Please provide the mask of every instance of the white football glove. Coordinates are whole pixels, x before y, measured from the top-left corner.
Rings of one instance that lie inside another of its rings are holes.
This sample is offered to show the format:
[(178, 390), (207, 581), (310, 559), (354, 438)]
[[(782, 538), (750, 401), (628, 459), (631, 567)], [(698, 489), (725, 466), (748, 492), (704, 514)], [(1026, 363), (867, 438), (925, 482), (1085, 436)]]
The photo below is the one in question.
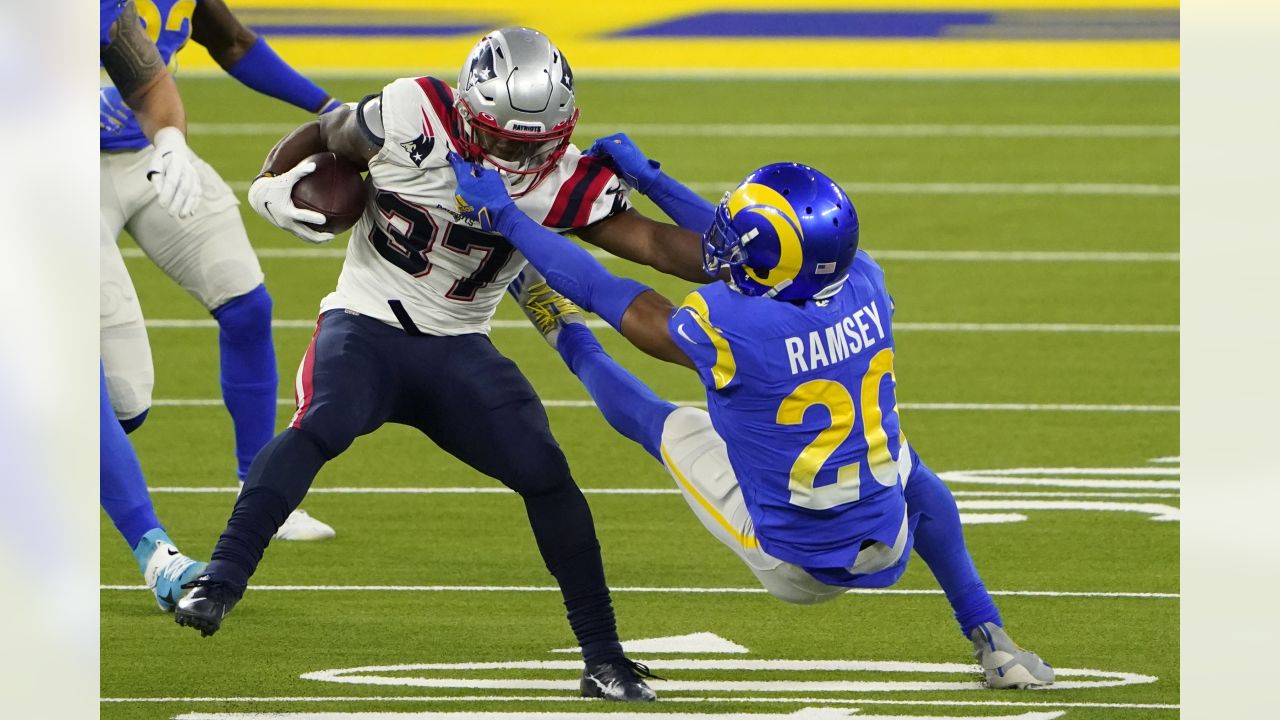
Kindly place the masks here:
[(307, 224), (321, 225), (328, 220), (324, 215), (315, 211), (297, 207), (291, 197), (292, 188), (296, 182), (316, 169), (315, 162), (303, 162), (283, 174), (272, 176), (261, 176), (252, 182), (248, 192), (249, 202), (255, 211), (274, 225), (289, 232), (306, 241), (318, 244), (332, 240), (336, 234), (321, 231)]
[(182, 131), (175, 127), (169, 126), (158, 131), (154, 137), (153, 148), (146, 177), (156, 187), (160, 204), (173, 216), (180, 219), (192, 216), (202, 197), (203, 188), (195, 163), (195, 155), (187, 145)]

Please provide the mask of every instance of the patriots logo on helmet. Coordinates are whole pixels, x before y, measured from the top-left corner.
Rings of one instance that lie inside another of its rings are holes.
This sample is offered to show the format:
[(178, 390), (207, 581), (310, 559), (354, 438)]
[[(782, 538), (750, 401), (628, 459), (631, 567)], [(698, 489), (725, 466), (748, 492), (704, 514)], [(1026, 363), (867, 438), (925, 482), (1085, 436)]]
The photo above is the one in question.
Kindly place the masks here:
[(563, 72), (560, 81), (570, 92), (574, 92), (574, 84), (573, 73), (567, 59), (561, 54), (558, 59), (559, 59), (563, 67)]
[(479, 50), (471, 64), (468, 87), (487, 81), (496, 77), (494, 54), (492, 44), (484, 43), (483, 47)]
[(423, 133), (413, 140), (399, 143), (417, 167), (421, 167), (422, 163), (430, 154), (434, 148), (435, 138), (424, 111), (423, 116)]

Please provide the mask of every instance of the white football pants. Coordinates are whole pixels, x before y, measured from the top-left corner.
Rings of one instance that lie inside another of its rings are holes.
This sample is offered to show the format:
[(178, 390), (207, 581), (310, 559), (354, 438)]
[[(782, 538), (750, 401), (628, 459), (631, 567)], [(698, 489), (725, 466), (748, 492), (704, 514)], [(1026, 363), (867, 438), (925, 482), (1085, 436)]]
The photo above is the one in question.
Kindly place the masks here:
[(121, 230), (127, 231), (150, 259), (210, 311), (262, 284), (264, 275), (243, 226), (236, 197), (212, 167), (199, 158), (195, 159), (205, 193), (195, 215), (180, 221), (159, 205), (156, 189), (145, 177), (152, 147), (136, 151), (100, 153), (101, 209), (100, 232), (101, 277), (100, 332), (101, 354), (112, 404), (118, 419), (132, 419), (151, 406), (155, 373), (140, 304), (117, 243)]
[[(698, 408), (680, 407), (667, 417), (662, 433), (661, 452), (664, 464), (678, 485), (686, 501), (704, 527), (718, 540), (738, 555), (771, 595), (788, 603), (813, 604), (829, 600), (847, 591), (849, 587), (826, 585), (799, 567), (771, 556), (760, 547), (738, 482), (730, 464), (725, 443), (714, 429), (708, 413)], [(908, 528), (905, 515), (902, 527), (894, 546), (877, 543), (861, 550), (849, 571), (856, 574), (869, 574), (896, 565), (905, 548)], [(910, 457), (905, 447), (902, 456)]]

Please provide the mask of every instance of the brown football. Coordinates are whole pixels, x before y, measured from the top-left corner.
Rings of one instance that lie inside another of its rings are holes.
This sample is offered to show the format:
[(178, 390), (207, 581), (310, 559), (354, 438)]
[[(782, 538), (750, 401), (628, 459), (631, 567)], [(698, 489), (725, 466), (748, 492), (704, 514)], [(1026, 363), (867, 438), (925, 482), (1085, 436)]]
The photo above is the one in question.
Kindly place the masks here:
[(360, 168), (353, 163), (330, 152), (321, 152), (308, 157), (303, 162), (311, 161), (316, 164), (315, 170), (302, 178), (292, 187), (291, 197), (296, 206), (321, 213), (327, 218), (327, 222), (319, 226), (308, 224), (320, 230), (337, 234), (346, 231), (356, 223), (364, 211), (365, 203), (365, 187)]

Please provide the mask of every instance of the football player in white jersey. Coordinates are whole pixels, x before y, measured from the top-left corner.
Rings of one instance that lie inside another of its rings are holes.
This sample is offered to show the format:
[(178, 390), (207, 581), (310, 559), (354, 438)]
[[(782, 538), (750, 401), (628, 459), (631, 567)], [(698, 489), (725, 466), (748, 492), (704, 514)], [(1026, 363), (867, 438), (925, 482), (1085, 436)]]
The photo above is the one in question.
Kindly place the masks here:
[(451, 152), (499, 170), (520, 209), (553, 231), (568, 231), (616, 254), (692, 280), (704, 277), (698, 234), (645, 218), (629, 208), (628, 187), (599, 159), (582, 155), (569, 141), (578, 116), (572, 72), (563, 54), (542, 33), (526, 28), (503, 28), (482, 38), (464, 64), (456, 90), (431, 77), (399, 79), (352, 107), (340, 109), (294, 131), (274, 148), (249, 193), (251, 205), (268, 220), (310, 242), (325, 242), (334, 236), (315, 229), (326, 218), (292, 204), (291, 189), (315, 165), (303, 161), (316, 152), (331, 151), (368, 169), (366, 211), (353, 230), (338, 287), (322, 301), (316, 333), (298, 371), (296, 412), (289, 428), (273, 439), (256, 459), (208, 569), (178, 606), (177, 621), (211, 635), (238, 601), (279, 523), (300, 503), (322, 465), (345, 450), (355, 438), (390, 422), (414, 426), (456, 457), (521, 494), (543, 560), (558, 582), (586, 664), (580, 687), (584, 696), (621, 700), (653, 700), (645, 669), (622, 654), (591, 514), (551, 433), (541, 401), (514, 364), (495, 350), (487, 335), (491, 318), (506, 287), (526, 262), (502, 236), (486, 231), (455, 204)]

